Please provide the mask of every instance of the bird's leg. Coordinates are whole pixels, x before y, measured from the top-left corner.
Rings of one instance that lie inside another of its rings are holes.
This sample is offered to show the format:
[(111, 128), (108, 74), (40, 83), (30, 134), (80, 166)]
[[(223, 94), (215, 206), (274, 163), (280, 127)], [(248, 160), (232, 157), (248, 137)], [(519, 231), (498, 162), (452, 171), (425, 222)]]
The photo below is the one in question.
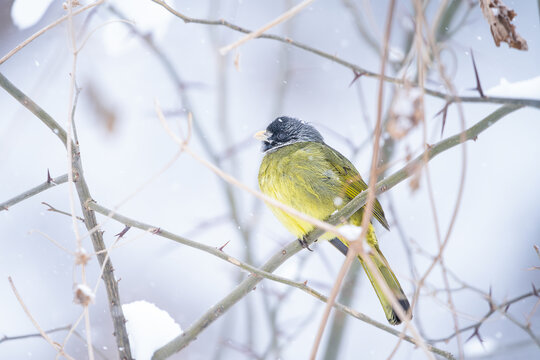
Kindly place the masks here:
[(298, 239), (298, 242), (299, 240), (301, 246), (306, 249), (310, 251), (313, 251), (309, 246), (305, 236), (302, 236), (304, 237)]

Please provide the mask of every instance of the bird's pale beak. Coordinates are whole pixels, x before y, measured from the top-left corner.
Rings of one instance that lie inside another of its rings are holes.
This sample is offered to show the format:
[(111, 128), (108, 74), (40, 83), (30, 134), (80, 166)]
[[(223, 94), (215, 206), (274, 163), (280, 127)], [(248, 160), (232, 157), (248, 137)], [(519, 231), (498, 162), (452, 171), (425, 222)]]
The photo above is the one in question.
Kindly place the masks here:
[(267, 141), (269, 136), (269, 135), (265, 129), (254, 134), (254, 138), (260, 141)]

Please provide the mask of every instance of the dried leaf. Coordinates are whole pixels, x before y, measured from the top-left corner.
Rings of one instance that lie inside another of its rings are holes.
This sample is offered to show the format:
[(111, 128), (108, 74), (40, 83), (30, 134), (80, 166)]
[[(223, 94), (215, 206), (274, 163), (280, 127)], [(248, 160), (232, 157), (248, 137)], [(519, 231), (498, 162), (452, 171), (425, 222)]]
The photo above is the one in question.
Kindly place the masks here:
[(528, 46), (526, 40), (521, 37), (516, 31), (516, 28), (512, 21), (517, 14), (511, 9), (507, 8), (501, 0), (480, 0), (480, 6), (484, 16), (488, 21), (493, 38), (497, 46), (500, 46), (500, 42), (506, 42), (511, 48), (515, 48), (519, 50), (528, 50)]
[(74, 291), (74, 303), (86, 306), (94, 302), (95, 298), (95, 294), (93, 292), (87, 285), (83, 284), (77, 284)]
[(78, 265), (87, 265), (88, 262), (91, 258), (91, 256), (86, 252), (84, 248), (81, 248), (80, 250), (75, 253), (75, 264)]

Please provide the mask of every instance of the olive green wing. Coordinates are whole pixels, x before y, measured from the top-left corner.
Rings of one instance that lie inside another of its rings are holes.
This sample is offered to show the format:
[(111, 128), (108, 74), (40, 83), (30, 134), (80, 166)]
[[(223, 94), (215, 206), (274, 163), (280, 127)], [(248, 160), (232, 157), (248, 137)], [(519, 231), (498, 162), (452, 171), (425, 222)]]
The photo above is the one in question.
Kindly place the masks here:
[[(351, 162), (345, 157), (337, 151), (326, 145), (330, 151), (324, 151), (327, 155), (327, 162), (332, 165), (335, 171), (340, 178), (342, 184), (344, 184), (344, 195), (348, 202), (349, 201), (368, 188), (367, 184), (363, 180), (359, 173)], [(373, 217), (379, 221), (385, 228), (389, 230), (389, 226), (381, 205), (376, 198), (373, 208)], [(364, 208), (361, 208), (357, 214), (362, 215)]]

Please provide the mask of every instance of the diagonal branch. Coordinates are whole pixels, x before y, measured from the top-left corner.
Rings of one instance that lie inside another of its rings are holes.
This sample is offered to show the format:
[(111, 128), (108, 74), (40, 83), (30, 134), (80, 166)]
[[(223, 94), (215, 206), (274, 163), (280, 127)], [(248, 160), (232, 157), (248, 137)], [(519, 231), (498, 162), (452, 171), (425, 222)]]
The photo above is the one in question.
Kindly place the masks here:
[[(196, 242), (170, 232), (161, 228), (135, 220), (120, 214), (95, 202), (90, 202), (88, 207), (103, 215), (114, 219), (128, 227), (134, 227), (171, 240), (190, 247), (198, 249), (220, 258), (234, 265), (251, 273), (253, 277), (264, 278), (297, 288), (322, 301), (326, 302), (328, 298), (304, 283), (291, 280), (260, 269), (239, 260), (223, 252), (221, 248), (217, 248)], [(333, 306), (339, 310), (373, 326), (397, 336), (401, 335), (400, 331), (372, 319), (366, 315), (337, 302)], [(429, 345), (429, 350), (446, 358), (452, 358), (451, 354), (442, 350)], [(404, 339), (409, 342), (415, 344), (414, 338), (405, 335)]]
[[(535, 107), (540, 109), (540, 99), (493, 97), (488, 96), (484, 97), (470, 96), (456, 96), (429, 89), (424, 89), (426, 94), (443, 99), (451, 103), (458, 102), (485, 103), (510, 104)], [(271, 34), (261, 34), (258, 38), (269, 39), (285, 43), (327, 59), (350, 69), (356, 73), (360, 73), (366, 76), (379, 79), (382, 75), (365, 69), (360, 66), (347, 61), (329, 53), (320, 50), (289, 38)], [(223, 26), (236, 31), (247, 34), (253, 31), (239, 26), (223, 19), (217, 20), (209, 20), (189, 17), (179, 12), (170, 6), (163, 0), (151, 0), (182, 20), (186, 23), (193, 23), (216, 26)], [(403, 79), (387, 76), (383, 76), (384, 81), (397, 84), (406, 84)], [(415, 87), (422, 87), (417, 84), (408, 83)]]
[(12, 206), (27, 199), (40, 193), (50, 188), (63, 183), (67, 182), (68, 178), (67, 174), (65, 174), (52, 179), (49, 179), (43, 183), (20, 194), (0, 204), (0, 211), (7, 210)]

